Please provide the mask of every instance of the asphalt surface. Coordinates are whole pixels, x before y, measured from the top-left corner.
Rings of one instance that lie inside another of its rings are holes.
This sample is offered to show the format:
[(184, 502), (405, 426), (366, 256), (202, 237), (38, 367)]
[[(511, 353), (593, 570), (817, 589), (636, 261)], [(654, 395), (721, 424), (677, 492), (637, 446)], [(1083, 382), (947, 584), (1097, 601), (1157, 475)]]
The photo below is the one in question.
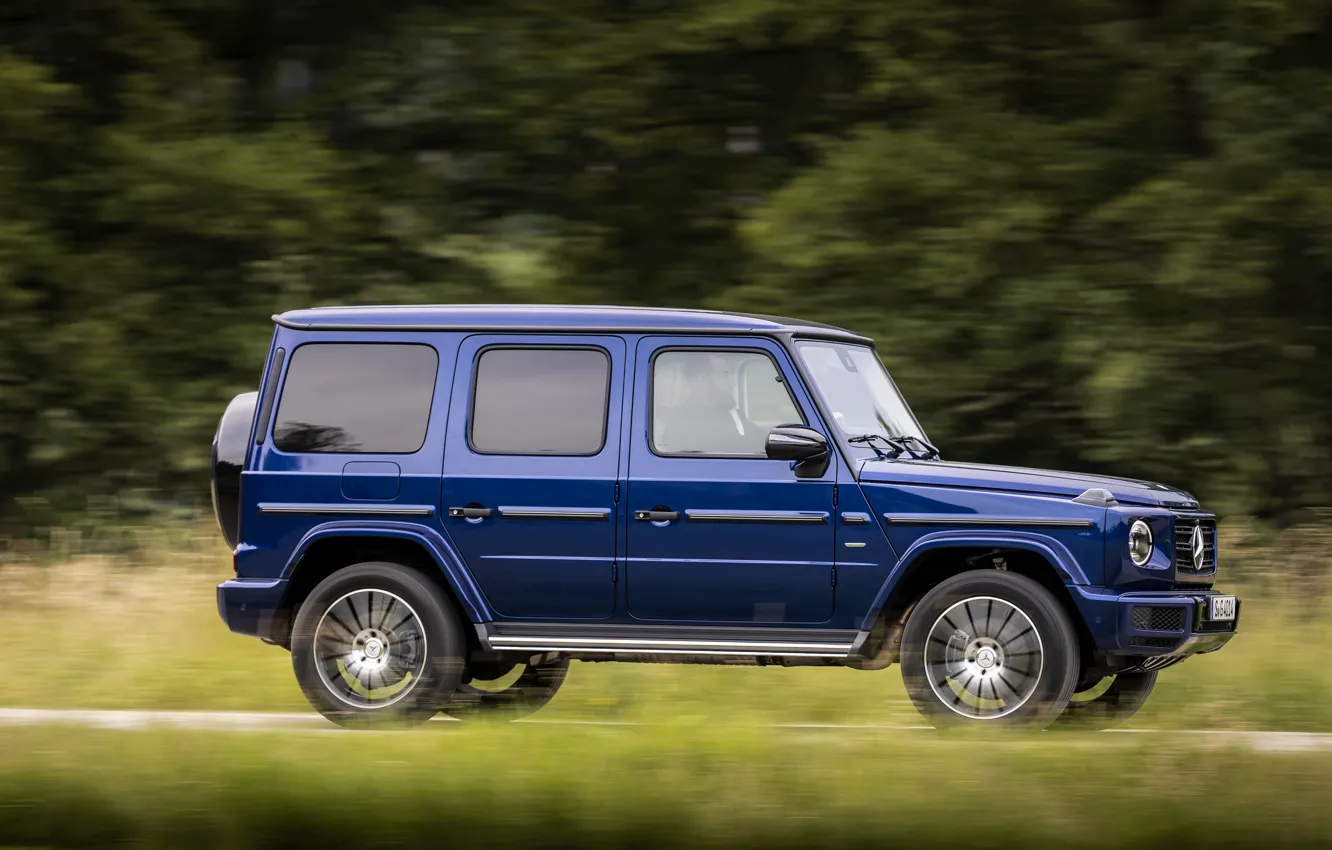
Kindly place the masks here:
[[(317, 714), (233, 712), (0, 708), (0, 727), (67, 726), (112, 730), (178, 729), (204, 731), (258, 732), (291, 731), (325, 733), (342, 731)], [(1195, 740), (1199, 743), (1228, 744), (1250, 747), (1256, 751), (1301, 752), (1332, 750), (1332, 733), (1279, 732), (1275, 731), (1118, 729), (1103, 734), (1110, 736), (1133, 736), (1146, 735)], [(865, 733), (907, 731), (929, 732), (931, 727), (920, 725), (789, 724), (775, 724), (773, 728), (800, 731), (836, 731)], [(531, 718), (517, 722), (548, 725), (632, 726), (641, 724), (612, 721), (572, 721)], [(444, 724), (452, 722), (442, 719), (434, 722)]]

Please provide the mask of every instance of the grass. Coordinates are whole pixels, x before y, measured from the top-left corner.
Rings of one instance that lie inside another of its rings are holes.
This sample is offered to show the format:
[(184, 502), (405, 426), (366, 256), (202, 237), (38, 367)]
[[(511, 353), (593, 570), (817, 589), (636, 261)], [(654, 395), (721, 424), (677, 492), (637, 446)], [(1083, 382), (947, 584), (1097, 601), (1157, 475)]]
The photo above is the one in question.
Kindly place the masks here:
[(408, 733), (245, 735), (168, 732), (0, 731), (0, 846), (233, 848), (482, 846), (487, 847), (815, 847), (952, 845), (966, 847), (1315, 847), (1332, 845), (1332, 753), (1271, 755), (1226, 748), (1141, 742), (1140, 736), (955, 738), (908, 732), (859, 735), (674, 723), (638, 729), (520, 725), (440, 728)]
[[(435, 724), (413, 732), (343, 733), (330, 727), (274, 732), (101, 731), (58, 727), (0, 727), (0, 848), (267, 848), (476, 846), (537, 848), (812, 847), (953, 845), (968, 847), (1332, 847), (1332, 751), (1260, 753), (1229, 737), (1164, 735), (938, 734), (927, 730), (778, 728), (772, 724), (918, 725), (896, 671), (578, 664), (542, 719), (639, 721), (645, 725)], [(2, 704), (34, 707), (309, 711), (292, 678), (286, 652), (227, 632), (216, 616), (212, 587), (229, 573), (229, 562), (210, 532), (174, 527), (147, 533), (122, 557), (91, 556), (74, 540), (57, 557), (0, 559), (0, 592), (7, 635), (29, 641), (0, 694)], [(1150, 704), (1133, 724), (1138, 727), (1332, 731), (1332, 673), (1315, 655), (1332, 637), (1332, 617), (1324, 613), (1328, 533), (1320, 527), (1280, 543), (1231, 528), (1227, 544), (1245, 603), (1241, 635), (1224, 650), (1166, 671)]]
[[(113, 558), (77, 555), (77, 545), (55, 562), (0, 564), (0, 599), (4, 599), (6, 634), (39, 636), (40, 676), (26, 676), (0, 691), (1, 704), (38, 707), (308, 711), (283, 650), (228, 633), (216, 615), (213, 587), (229, 574), (229, 560), (211, 529), (174, 528), (145, 534), (136, 557)], [(1230, 561), (1245, 564), (1238, 588), (1245, 596), (1241, 633), (1227, 648), (1163, 672), (1155, 694), (1133, 725), (1148, 728), (1221, 728), (1332, 731), (1332, 669), (1315, 658), (1317, 647), (1332, 645), (1332, 618), (1323, 607), (1328, 596), (1306, 592), (1326, 574), (1324, 526), (1298, 537), (1298, 550), (1282, 551), (1260, 537), (1232, 529), (1224, 545)], [(542, 713), (542, 718), (775, 723), (916, 724), (921, 722), (905, 697), (897, 670), (867, 672), (836, 668), (754, 668), (576, 663), (563, 690)], [(1298, 582), (1285, 576), (1295, 569)]]

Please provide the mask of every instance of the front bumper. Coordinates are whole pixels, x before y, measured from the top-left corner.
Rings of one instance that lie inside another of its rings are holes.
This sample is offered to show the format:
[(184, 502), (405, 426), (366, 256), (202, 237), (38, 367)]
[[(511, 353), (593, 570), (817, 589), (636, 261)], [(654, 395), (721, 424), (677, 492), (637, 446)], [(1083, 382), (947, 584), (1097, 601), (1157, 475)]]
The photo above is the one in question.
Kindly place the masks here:
[(254, 580), (232, 579), (217, 586), (217, 604), (220, 617), (231, 631), (272, 641), (282, 637), (274, 634), (274, 624), (287, 588), (287, 580)]
[(1121, 591), (1108, 588), (1073, 586), (1074, 600), (1090, 630), (1097, 649), (1107, 654), (1144, 657), (1163, 656), (1181, 657), (1218, 650), (1234, 637), (1240, 616), (1238, 599), (1235, 619), (1231, 621), (1212, 621), (1207, 618), (1209, 597), (1223, 595), (1212, 591)]

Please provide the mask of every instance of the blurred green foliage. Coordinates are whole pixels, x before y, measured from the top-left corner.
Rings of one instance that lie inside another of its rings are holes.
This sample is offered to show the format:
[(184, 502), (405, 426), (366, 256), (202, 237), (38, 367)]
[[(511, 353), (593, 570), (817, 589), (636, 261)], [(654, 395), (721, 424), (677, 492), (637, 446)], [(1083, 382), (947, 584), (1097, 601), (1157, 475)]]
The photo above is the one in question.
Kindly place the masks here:
[[(211, 523), (137, 523), (118, 530), (105, 518), (86, 529), (63, 529), (45, 546), (26, 538), (27, 549), (0, 547), (0, 592), (7, 635), (41, 635), (41, 671), (0, 688), (0, 707), (302, 712), (315, 719), (293, 676), (289, 653), (230, 631), (213, 613), (216, 583), (232, 576), (230, 555)], [(1244, 599), (1239, 635), (1221, 652), (1200, 656), (1163, 672), (1147, 705), (1129, 724), (1140, 729), (1273, 730), (1320, 733), (1332, 730), (1332, 669), (1312, 660), (1308, 647), (1332, 644), (1332, 563), (1332, 523), (1298, 526), (1275, 534), (1265, 523), (1222, 524), (1223, 583)], [(897, 666), (875, 672), (841, 668), (574, 662), (560, 693), (534, 719), (538, 721), (590, 721), (656, 725), (683, 722), (712, 727), (818, 723), (919, 726), (923, 722), (907, 697)], [(99, 555), (118, 544), (125, 551), (116, 556)], [(0, 767), (7, 754), (0, 739)]]
[(1332, 503), (1332, 295), (1332, 3), (1327, 0), (1021, 0), (893, 0), (788, 0), (393, 3), (268, 0), (9, 0), (0, 19), (0, 510), (18, 523), (39, 521), (40, 507), (81, 509), (90, 494), (157, 493), (145, 502), (204, 499), (208, 440), (227, 397), (257, 384), (273, 311), (326, 303), (498, 301), (593, 302), (752, 309), (838, 323), (878, 337), (883, 356), (946, 457), (1082, 469), (1162, 479), (1188, 487), (1221, 512), (1287, 519), (1302, 506)]
[(1101, 850), (1321, 850), (1332, 845), (1332, 756), (1315, 741), (1289, 740), (1289, 752), (1271, 752), (1237, 739), (1160, 735), (974, 735), (943, 738), (928, 730), (773, 730), (681, 721), (659, 728), (565, 726), (522, 723), (503, 726), (443, 724), (416, 733), (359, 734), (288, 730), (263, 733), (0, 728), (0, 847), (82, 850), (301, 850), (305, 848), (511, 848), (515, 850), (738, 850), (809, 850), (850, 847)]

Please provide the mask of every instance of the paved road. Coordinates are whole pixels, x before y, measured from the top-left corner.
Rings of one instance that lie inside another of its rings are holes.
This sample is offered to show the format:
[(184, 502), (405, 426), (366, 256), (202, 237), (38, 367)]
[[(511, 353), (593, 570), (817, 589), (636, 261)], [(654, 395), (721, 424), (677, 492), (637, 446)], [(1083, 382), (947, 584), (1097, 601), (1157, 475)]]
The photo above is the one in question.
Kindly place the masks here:
[[(114, 730), (172, 729), (248, 732), (285, 730), (320, 733), (336, 733), (341, 731), (316, 714), (231, 712), (33, 709), (24, 708), (0, 708), (0, 725), (13, 727), (62, 725)], [(1105, 734), (1132, 736), (1147, 735), (1191, 739), (1202, 742), (1246, 745), (1258, 751), (1301, 752), (1332, 749), (1332, 733), (1267, 732), (1263, 731), (1121, 729)], [(928, 731), (930, 727), (918, 725), (787, 724), (775, 724), (775, 729), (872, 733), (894, 731)], [(561, 725), (630, 726), (639, 724), (610, 721), (568, 721), (534, 718), (519, 722)]]

